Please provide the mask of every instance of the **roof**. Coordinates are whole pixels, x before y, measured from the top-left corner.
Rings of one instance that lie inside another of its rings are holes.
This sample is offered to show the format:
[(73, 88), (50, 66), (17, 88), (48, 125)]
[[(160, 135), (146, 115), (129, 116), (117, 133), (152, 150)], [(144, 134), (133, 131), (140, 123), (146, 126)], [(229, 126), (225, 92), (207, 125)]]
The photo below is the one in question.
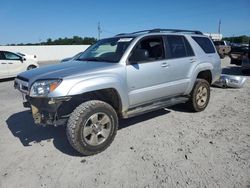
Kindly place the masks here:
[(153, 29), (149, 30), (144, 30), (131, 33), (122, 33), (115, 36), (135, 36), (133, 37), (140, 35), (150, 34), (155, 33), (159, 34), (160, 33), (177, 33), (188, 34), (203, 35), (203, 33), (199, 31), (195, 30), (189, 30), (173, 29)]

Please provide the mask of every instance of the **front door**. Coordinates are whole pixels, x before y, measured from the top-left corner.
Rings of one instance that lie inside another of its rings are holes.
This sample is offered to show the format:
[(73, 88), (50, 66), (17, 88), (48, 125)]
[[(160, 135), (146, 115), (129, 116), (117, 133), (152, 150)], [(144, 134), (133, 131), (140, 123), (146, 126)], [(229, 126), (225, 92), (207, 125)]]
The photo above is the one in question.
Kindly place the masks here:
[(9, 52), (3, 52), (3, 53), (5, 57), (5, 61), (8, 65), (9, 75), (14, 77), (15, 76), (20, 73), (24, 71), (25, 71), (25, 66), (23, 65), (22, 58), (16, 54)]
[(3, 78), (7, 78), (9, 73), (8, 70), (8, 65), (7, 61), (6, 61), (4, 56), (2, 52), (0, 50), (0, 79)]
[(167, 78), (167, 70), (168, 68), (166, 62), (165, 55), (165, 51), (164, 44), (162, 36), (149, 36), (151, 37), (146, 37), (140, 40), (135, 46), (131, 52), (130, 56), (128, 60), (126, 68), (127, 70), (127, 84), (129, 95), (129, 101), (130, 107), (133, 107), (142, 104), (150, 102), (155, 99), (157, 99), (166, 96), (165, 85)]

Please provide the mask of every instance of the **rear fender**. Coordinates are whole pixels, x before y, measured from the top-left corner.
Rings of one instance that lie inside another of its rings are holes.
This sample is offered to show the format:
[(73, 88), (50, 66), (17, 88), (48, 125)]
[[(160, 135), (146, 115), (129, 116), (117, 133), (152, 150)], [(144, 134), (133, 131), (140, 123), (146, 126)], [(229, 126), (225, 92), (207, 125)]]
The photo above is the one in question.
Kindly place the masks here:
[(185, 93), (186, 95), (190, 94), (193, 88), (195, 82), (199, 73), (203, 71), (210, 70), (212, 74), (212, 75), (213, 78), (213, 73), (212, 73), (213, 67), (214, 66), (210, 63), (204, 62), (206, 63), (201, 63), (196, 66), (193, 72), (191, 77), (190, 82)]

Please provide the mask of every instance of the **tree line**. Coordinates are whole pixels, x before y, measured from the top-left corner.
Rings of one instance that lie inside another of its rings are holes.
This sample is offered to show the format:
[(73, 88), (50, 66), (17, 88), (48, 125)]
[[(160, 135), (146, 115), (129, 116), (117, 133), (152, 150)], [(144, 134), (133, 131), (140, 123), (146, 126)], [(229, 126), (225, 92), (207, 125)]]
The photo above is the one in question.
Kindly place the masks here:
[(232, 42), (233, 43), (248, 44), (250, 39), (250, 36), (242, 35), (243, 36), (238, 36), (228, 37), (224, 37), (223, 40)]
[[(45, 42), (33, 43), (29, 43), (23, 44), (25, 43), (15, 44), (7, 44), (11, 46), (26, 45), (89, 45), (94, 44), (97, 40), (96, 38), (92, 37), (85, 37), (83, 38), (78, 36), (74, 36), (71, 38), (64, 37), (66, 38), (60, 38), (53, 40), (50, 38)], [(224, 37), (223, 40), (229, 41), (233, 43), (235, 43), (248, 44), (250, 40), (250, 36), (243, 35), (241, 36), (236, 36), (228, 37)]]
[(53, 40), (50, 38), (48, 38), (46, 42), (32, 43), (27, 43), (11, 44), (7, 44), (10, 46), (29, 45), (89, 45), (94, 44), (97, 40), (96, 38), (92, 37), (85, 37), (83, 38), (78, 36), (74, 36), (71, 38), (66, 38), (68, 37), (62, 38), (60, 38)]

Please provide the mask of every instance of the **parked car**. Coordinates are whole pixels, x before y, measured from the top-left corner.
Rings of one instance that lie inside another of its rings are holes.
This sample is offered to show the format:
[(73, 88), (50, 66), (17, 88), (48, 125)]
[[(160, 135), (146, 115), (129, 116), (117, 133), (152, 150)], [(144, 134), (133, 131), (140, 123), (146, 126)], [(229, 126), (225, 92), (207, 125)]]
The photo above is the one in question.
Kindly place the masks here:
[(60, 62), (61, 63), (72, 61), (77, 59), (83, 52), (80, 52), (78, 53), (72, 57), (62, 59)]
[(93, 155), (106, 149), (114, 139), (118, 128), (118, 118), (128, 118), (158, 109), (180, 103), (186, 103), (191, 110), (195, 112), (203, 111), (207, 107), (210, 97), (210, 85), (220, 78), (221, 70), (220, 58), (210, 38), (197, 31), (165, 29), (155, 29), (125, 34), (120, 34), (110, 38), (100, 40), (89, 48), (75, 61), (45, 67), (22, 73), (17, 76), (14, 86), (24, 94), (27, 101), (23, 102), (25, 107), (31, 107), (34, 120), (36, 124), (49, 125), (56, 125), (67, 124), (66, 133), (69, 141), (73, 148), (84, 155)]
[(229, 54), (229, 56), (231, 59), (231, 64), (241, 65), (242, 63), (243, 58), (244, 54), (247, 54), (249, 49), (249, 47), (243, 46), (238, 46), (240, 45), (234, 46), (235, 45), (231, 46), (231, 50)]
[(249, 42), (247, 54), (246, 52), (243, 56), (241, 70), (243, 74), (245, 74), (250, 73), (250, 40)]
[(27, 60), (28, 59), (33, 60), (37, 62), (38, 62), (37, 56), (36, 55), (32, 55), (26, 54), (19, 52), (17, 52), (15, 53), (21, 56)]
[(16, 77), (16, 75), (24, 71), (36, 68), (38, 65), (36, 61), (31, 59), (27, 59), (24, 57), (15, 53), (7, 51), (0, 51), (0, 79), (7, 78)]
[(227, 56), (231, 50), (231, 46), (229, 45), (227, 41), (214, 41), (214, 44), (218, 53), (219, 54), (221, 59), (225, 58), (226, 54)]

